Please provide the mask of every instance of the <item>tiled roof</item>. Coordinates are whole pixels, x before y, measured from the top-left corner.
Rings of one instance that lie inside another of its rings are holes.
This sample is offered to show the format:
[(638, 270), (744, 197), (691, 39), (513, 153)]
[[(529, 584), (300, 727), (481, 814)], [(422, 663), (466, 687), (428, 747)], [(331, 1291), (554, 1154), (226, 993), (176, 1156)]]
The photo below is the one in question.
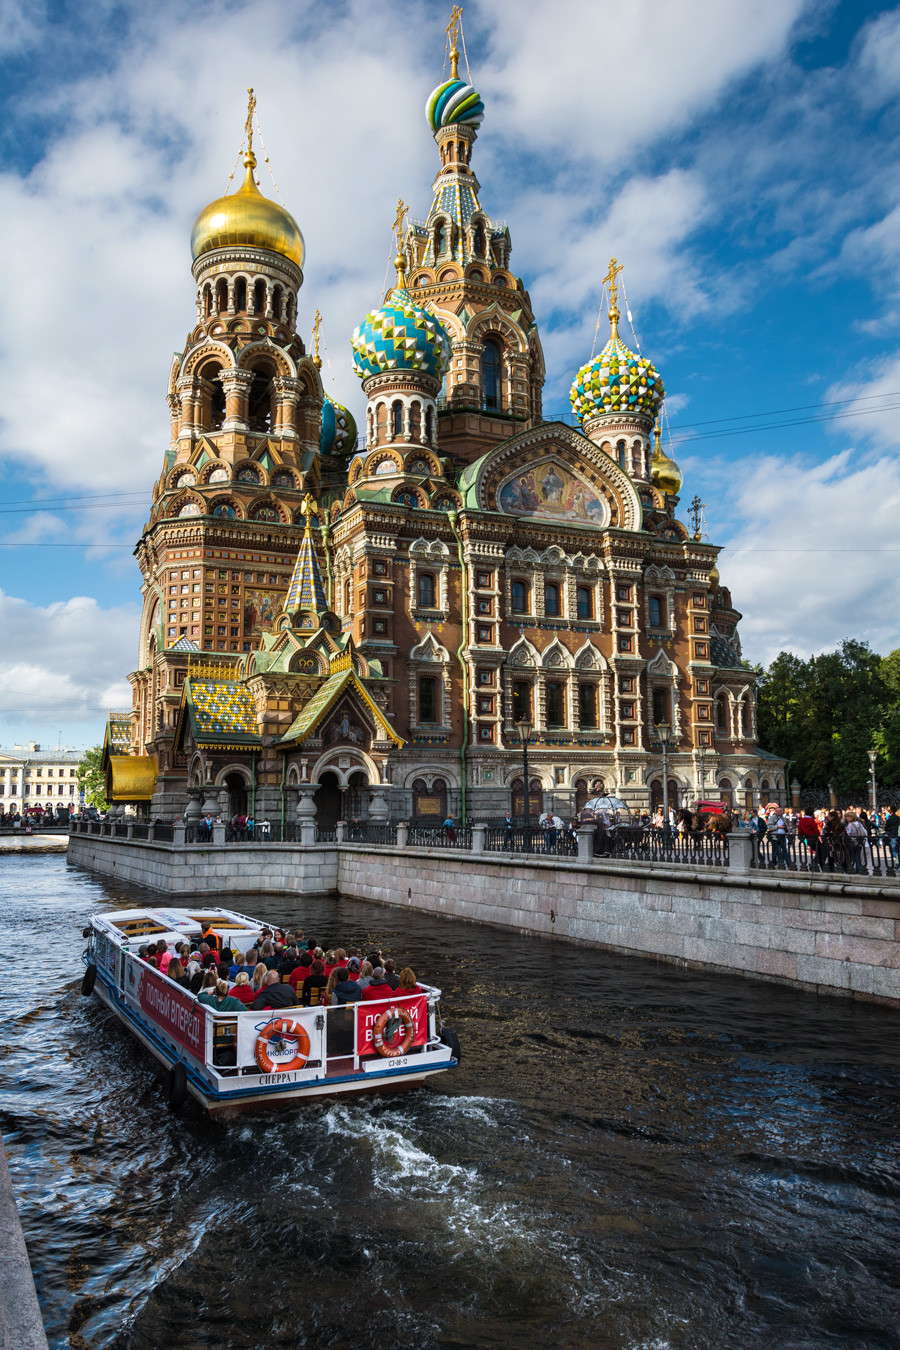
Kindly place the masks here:
[(710, 642), (710, 659), (712, 664), (721, 669), (742, 669), (741, 659), (737, 656), (729, 643), (721, 637), (712, 636)]
[(190, 714), (193, 736), (197, 744), (209, 744), (258, 743), (259, 737), (255, 701), (246, 686), (238, 682), (191, 677), (185, 684), (185, 701)]

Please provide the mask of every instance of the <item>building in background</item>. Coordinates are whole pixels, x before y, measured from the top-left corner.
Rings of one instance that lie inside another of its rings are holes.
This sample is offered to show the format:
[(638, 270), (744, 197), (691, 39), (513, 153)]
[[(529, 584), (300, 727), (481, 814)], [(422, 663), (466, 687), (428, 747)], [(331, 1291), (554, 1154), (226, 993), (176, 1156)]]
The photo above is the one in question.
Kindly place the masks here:
[(659, 428), (664, 383), (650, 360), (627, 345), (619, 333), (618, 262), (607, 270), (609, 341), (574, 376), (571, 415), (546, 418), (543, 408), (544, 357), (528, 290), (511, 268), (512, 232), (485, 212), (472, 158), (484, 104), (457, 70), (458, 55), (451, 35), (451, 75), (427, 100), (427, 119), (439, 155), (430, 209), (419, 221), (397, 207), (397, 282), (352, 336), (354, 363), (367, 400), (364, 432), (321, 385), (317, 314), (312, 355), (296, 330), (306, 251), (301, 231), (288, 210), (263, 196), (255, 179), (253, 98), (247, 118), (244, 184), (199, 213), (191, 239), (197, 320), (170, 373), (171, 438), (137, 550), (145, 597), (131, 712), (112, 719), (104, 752), (112, 798), (165, 818), (211, 810), (282, 820), (314, 792), (320, 822), (370, 815), (430, 820), (523, 811), (525, 797), (517, 723), (531, 722), (529, 809), (575, 810), (590, 794), (614, 793), (643, 808), (663, 795), (659, 724), (671, 728), (668, 795), (674, 805), (713, 795), (741, 806), (784, 792), (784, 763), (757, 749), (754, 676), (742, 663), (737, 612), (717, 573), (717, 548), (677, 517), (682, 472), (663, 448)]
[(64, 747), (44, 751), (39, 743), (31, 742), (24, 746), (16, 745), (10, 754), (0, 750), (0, 813), (24, 812), (28, 808), (40, 807), (57, 813), (58, 808), (77, 809), (82, 799), (76, 779), (83, 752)]

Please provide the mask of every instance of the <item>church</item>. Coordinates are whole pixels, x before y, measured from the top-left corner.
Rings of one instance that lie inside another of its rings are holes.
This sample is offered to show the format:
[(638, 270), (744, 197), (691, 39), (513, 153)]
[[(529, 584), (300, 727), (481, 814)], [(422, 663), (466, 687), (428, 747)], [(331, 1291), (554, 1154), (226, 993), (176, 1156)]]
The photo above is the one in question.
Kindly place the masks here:
[[(741, 808), (784, 793), (784, 763), (757, 748), (754, 673), (742, 666), (737, 613), (716, 569), (717, 548), (678, 518), (682, 473), (661, 445), (662, 378), (650, 361), (619, 336), (618, 260), (607, 271), (609, 340), (573, 377), (570, 420), (544, 420), (544, 356), (528, 290), (512, 268), (511, 230), (486, 213), (473, 161), (485, 106), (470, 81), (461, 79), (454, 21), (450, 24), (450, 75), (426, 99), (426, 121), (436, 145), (436, 173), (428, 215), (417, 221), (398, 205), (396, 283), (351, 335), (354, 366), (367, 402), (364, 426), (322, 389), (318, 310), (309, 351), (298, 331), (306, 245), (296, 220), (257, 186), (252, 90), (245, 132), (244, 183), (199, 212), (191, 237), (197, 318), (168, 378), (171, 436), (137, 550), (144, 601), (131, 711), (110, 716), (104, 749), (110, 800), (162, 820), (214, 810), (283, 824), (314, 802), (320, 828), (352, 817), (435, 822), (524, 812), (571, 814), (591, 795), (615, 794), (640, 810), (661, 801), (664, 739), (670, 803), (716, 797)], [(528, 736), (528, 784), (523, 775), (522, 734)]]

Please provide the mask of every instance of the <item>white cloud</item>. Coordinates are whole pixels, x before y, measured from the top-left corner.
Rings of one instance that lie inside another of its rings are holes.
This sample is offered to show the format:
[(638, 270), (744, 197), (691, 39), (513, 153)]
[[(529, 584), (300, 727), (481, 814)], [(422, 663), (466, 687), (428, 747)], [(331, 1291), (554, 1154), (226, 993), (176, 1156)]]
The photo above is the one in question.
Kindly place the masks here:
[(0, 724), (51, 726), (81, 723), (102, 726), (109, 707), (131, 707), (131, 690), (122, 673), (135, 667), (140, 609), (137, 603), (104, 610), (93, 598), (80, 597), (39, 607), (0, 591), (0, 630), (4, 637), (0, 660)]
[(858, 56), (858, 75), (857, 90), (861, 98), (870, 106), (900, 97), (900, 11), (895, 9), (879, 16), (868, 24), (861, 35)]
[(894, 456), (865, 454), (847, 449), (812, 467), (798, 457), (791, 459), (761, 454), (712, 466), (724, 488), (715, 507), (735, 525), (719, 563), (723, 584), (729, 586), (744, 616), (740, 628), (745, 657), (766, 664), (784, 648), (804, 655), (829, 649), (849, 635), (868, 642), (883, 654), (897, 646), (897, 615), (900, 610), (900, 557), (897, 522), (900, 517), (900, 485)]
[[(849, 422), (857, 436), (879, 446), (890, 448), (896, 453), (900, 448), (900, 355), (896, 354), (886, 358), (876, 366), (874, 376), (865, 380), (856, 380), (833, 386), (828, 393), (828, 398), (834, 400), (851, 400), (842, 422)], [(893, 472), (896, 478), (896, 459)]]
[(714, 103), (734, 79), (783, 53), (795, 23), (810, 6), (803, 0), (686, 0), (678, 4), (641, 0), (619, 5), (585, 4), (580, 0), (557, 0), (551, 4), (530, 0), (519, 7), (523, 22), (512, 23), (506, 0), (488, 0), (478, 12), (489, 15), (500, 66), (477, 71), (480, 91), (492, 95), (498, 106), (492, 113), (508, 135), (527, 136), (528, 142), (558, 154), (563, 150), (601, 165), (619, 166), (656, 139), (671, 137)]

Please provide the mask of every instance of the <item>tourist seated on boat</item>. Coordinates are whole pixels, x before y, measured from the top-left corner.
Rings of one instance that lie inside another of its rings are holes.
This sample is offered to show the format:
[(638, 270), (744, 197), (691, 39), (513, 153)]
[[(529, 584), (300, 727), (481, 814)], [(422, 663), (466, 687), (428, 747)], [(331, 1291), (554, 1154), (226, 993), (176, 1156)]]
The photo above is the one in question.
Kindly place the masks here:
[(245, 1005), (238, 999), (230, 995), (227, 981), (219, 979), (215, 981), (213, 987), (205, 990), (198, 997), (198, 1001), (210, 1007), (216, 1012), (239, 1012), (244, 1011)]
[(326, 977), (330, 977), (333, 971), (338, 964), (336, 957), (336, 951), (330, 948), (323, 956), (323, 960)]
[(276, 970), (279, 958), (275, 954), (275, 949), (272, 942), (267, 941), (262, 944), (260, 951), (260, 959), (266, 966), (270, 970)]
[(383, 968), (384, 963), (382, 949), (376, 949), (369, 953), (366, 959), (372, 965), (373, 970), (379, 966)]
[(313, 959), (309, 952), (304, 952), (299, 958), (294, 968), (287, 976), (287, 981), (298, 995), (306, 978), (311, 974)]
[(263, 986), (266, 977), (269, 973), (268, 969), (263, 962), (258, 962), (253, 971), (251, 978), (251, 984), (254, 989), (255, 993), (259, 993)]
[(272, 970), (267, 973), (263, 987), (256, 996), (251, 1006), (254, 1011), (296, 1006), (297, 1001), (293, 990), (289, 984), (282, 983), (276, 970)]
[(288, 978), (299, 963), (300, 959), (300, 950), (295, 946), (288, 946), (285, 949), (277, 968), (283, 980)]
[(232, 997), (237, 999), (245, 1006), (249, 1006), (258, 994), (250, 984), (250, 978), (245, 971), (239, 971), (229, 992)]
[(166, 972), (167, 976), (182, 988), (189, 989), (190, 985), (190, 979), (181, 962), (177, 957), (173, 956), (170, 961)]
[(363, 992), (348, 965), (347, 967), (340, 967), (333, 971), (330, 979), (337, 977), (332, 989), (331, 1000), (331, 1006), (343, 1006), (349, 1003), (360, 1001)]
[(385, 969), (381, 966), (377, 966), (373, 971), (372, 978), (362, 991), (362, 999), (366, 1002), (391, 998), (393, 991), (385, 977)]
[(199, 994), (203, 987), (203, 982), (205, 978), (204, 972), (198, 966), (189, 977), (189, 989), (192, 994)]
[(397, 992), (398, 996), (403, 996), (421, 994), (425, 992), (416, 982), (416, 978), (414, 972), (410, 967), (406, 967), (401, 972)]
[(357, 981), (361, 990), (365, 990), (372, 978), (373, 972), (373, 966), (368, 960), (364, 960), (361, 965), (359, 975)]
[(217, 952), (211, 949), (208, 943), (201, 941), (198, 948), (201, 966), (205, 969), (209, 968), (217, 964), (218, 960), (218, 956)]
[(171, 957), (166, 942), (162, 939), (156, 942), (156, 955), (158, 968), (164, 973), (166, 973)]
[(385, 972), (385, 981), (389, 986), (392, 991), (396, 991), (400, 985), (400, 980), (396, 973), (396, 968), (395, 961), (391, 958), (386, 958), (383, 963)]
[(310, 971), (302, 982), (301, 1002), (304, 1007), (319, 1006), (325, 1002), (325, 993), (328, 982), (324, 972), (324, 962), (320, 959), (314, 959)]

